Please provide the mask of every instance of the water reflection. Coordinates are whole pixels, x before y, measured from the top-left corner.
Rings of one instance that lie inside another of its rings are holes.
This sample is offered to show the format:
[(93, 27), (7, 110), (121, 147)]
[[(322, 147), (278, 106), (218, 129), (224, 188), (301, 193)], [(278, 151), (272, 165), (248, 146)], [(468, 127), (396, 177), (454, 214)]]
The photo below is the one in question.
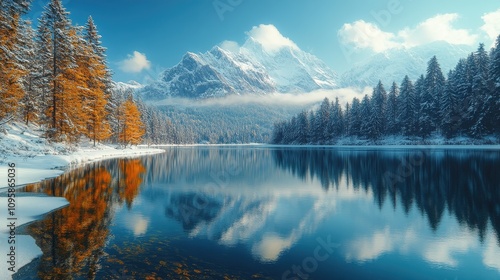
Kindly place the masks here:
[[(328, 260), (315, 273), (313, 279), (327, 279), (341, 267), (346, 272), (357, 272), (358, 278), (373, 279), (368, 269), (364, 275), (359, 267), (386, 267), (384, 256), (391, 256), (390, 265), (399, 264), (399, 274), (391, 270), (395, 279), (404, 276), (404, 267), (420, 266), (433, 278), (446, 278), (451, 274), (442, 267), (460, 269), (461, 273), (476, 273), (479, 267), (491, 268), (500, 273), (500, 175), (496, 168), (500, 165), (500, 151), (471, 151), (436, 149), (297, 149), (258, 147), (171, 147), (166, 153), (137, 159), (112, 160), (87, 166), (41, 184), (27, 186), (27, 190), (66, 197), (71, 206), (52, 214), (44, 220), (30, 225), (29, 230), (43, 251), (38, 276), (43, 279), (61, 279), (80, 278), (113, 279), (118, 271), (133, 273), (134, 278), (156, 277), (161, 279), (208, 278), (278, 278), (294, 264), (300, 264), (317, 245), (317, 238), (330, 236), (339, 246)], [(478, 274), (486, 278), (492, 275), (487, 269)], [(480, 266), (469, 264), (478, 259), (482, 262)]]
[(43, 254), (38, 271), (38, 276), (42, 279), (72, 279), (77, 275), (85, 275), (85, 278), (93, 279), (99, 267), (98, 262), (103, 255), (103, 249), (109, 234), (109, 227), (113, 214), (113, 205), (125, 202), (129, 208), (133, 200), (138, 193), (141, 182), (141, 175), (145, 170), (140, 160), (123, 159), (115, 162), (97, 163), (78, 169), (54, 179), (37, 184), (28, 185), (24, 191), (33, 192), (41, 192), (54, 196), (63, 196), (69, 201), (70, 205), (62, 210), (52, 213), (46, 219), (33, 223), (28, 227), (28, 231), (35, 239)]
[(123, 159), (118, 161), (118, 182), (117, 187), (119, 202), (121, 203), (125, 201), (128, 209), (130, 209), (134, 198), (138, 195), (140, 186), (142, 182), (142, 177), (146, 170), (140, 159), (129, 159), (123, 160)]
[[(500, 153), (496, 151), (472, 151), (437, 149), (428, 150), (386, 149), (365, 150), (341, 149), (277, 149), (249, 150), (190, 149), (163, 155), (163, 162), (175, 164), (169, 169), (180, 176), (171, 174), (166, 183), (171, 187), (165, 189), (167, 217), (175, 219), (191, 237), (213, 240), (225, 246), (245, 245), (257, 261), (265, 263), (274, 263), (305, 239), (315, 236), (335, 216), (350, 216), (353, 220), (366, 213), (365, 226), (353, 231), (350, 237), (341, 240), (346, 261), (354, 260), (360, 262), (375, 260), (385, 254), (416, 255), (430, 263), (452, 267), (460, 265), (457, 257), (476, 251), (482, 256), (484, 265), (500, 270), (500, 223), (500, 192), (498, 188), (500, 176), (496, 170), (500, 163)], [(241, 158), (246, 159), (244, 172), (231, 175), (223, 170), (234, 169)], [(364, 205), (372, 200), (378, 211)], [(385, 215), (386, 219), (377, 224), (373, 220)], [(427, 220), (427, 227), (421, 225), (419, 216)], [(387, 207), (397, 214), (387, 215)], [(183, 161), (183, 151), (188, 161)], [(214, 177), (214, 170), (220, 174)], [(321, 188), (315, 188), (316, 181)]]
[(460, 224), (465, 224), (471, 229), (477, 229), (480, 240), (483, 241), (489, 220), (495, 230), (500, 245), (500, 174), (497, 169), (500, 164), (500, 151), (474, 151), (452, 150), (374, 150), (362, 151), (342, 150), (303, 150), (277, 149), (272, 155), (278, 166), (301, 178), (317, 177), (325, 190), (338, 187), (342, 177), (345, 176), (348, 185), (356, 189), (362, 188), (373, 192), (376, 204), (381, 209), (384, 203), (390, 203), (395, 209), (398, 201), (407, 214), (414, 203), (427, 219), (432, 230), (437, 230), (444, 212), (453, 213)]

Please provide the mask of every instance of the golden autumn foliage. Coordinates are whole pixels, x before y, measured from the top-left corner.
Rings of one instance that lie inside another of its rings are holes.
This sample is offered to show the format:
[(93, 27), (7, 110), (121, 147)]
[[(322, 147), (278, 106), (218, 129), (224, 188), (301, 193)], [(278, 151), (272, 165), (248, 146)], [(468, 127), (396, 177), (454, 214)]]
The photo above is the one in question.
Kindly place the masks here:
[(134, 199), (139, 193), (139, 188), (142, 182), (142, 176), (146, 171), (146, 170), (140, 159), (124, 159), (119, 161), (120, 174), (121, 174), (118, 185), (119, 185), (118, 193), (119, 195), (120, 201), (125, 201), (128, 208), (130, 208)]
[(19, 14), (10, 14), (10, 11), (2, 11), (0, 13), (0, 20), (1, 24), (0, 33), (0, 98), (0, 120), (1, 120), (15, 113), (18, 107), (19, 100), (25, 95), (20, 81), (25, 73), (18, 61), (18, 58), (15, 53), (18, 44), (17, 40), (18, 36), (19, 20)]
[[(113, 206), (124, 201), (129, 208), (139, 192), (142, 181), (142, 177), (146, 170), (140, 159), (126, 159), (118, 161), (118, 165), (111, 165), (109, 170), (103, 165), (97, 164), (93, 167), (80, 168), (52, 180), (45, 181), (41, 183), (28, 185), (24, 191), (31, 192), (42, 192), (52, 196), (64, 196), (69, 202), (69, 206), (50, 214), (43, 220), (36, 222), (29, 226), (28, 231), (35, 239), (43, 253), (38, 270), (38, 276), (42, 279), (72, 279), (80, 277), (95, 279), (95, 274), (99, 269), (99, 261), (103, 256), (109, 233), (110, 222), (113, 216)], [(111, 173), (117, 174), (119, 180), (113, 180)]]
[(84, 111), (86, 119), (85, 124), (85, 128), (82, 132), (95, 143), (101, 141), (108, 139), (111, 135), (111, 128), (107, 119), (107, 112), (106, 108), (108, 96), (106, 94), (106, 86), (105, 81), (108, 74), (108, 70), (103, 60), (94, 50), (88, 40), (81, 44), (81, 49), (80, 53), (77, 57), (77, 62), (79, 70), (83, 78), (83, 86), (85, 89), (82, 93), (82, 107)]
[(109, 123), (107, 121), (107, 112), (105, 109), (107, 102), (107, 98), (105, 94), (106, 85), (102, 82), (107, 73), (106, 65), (102, 64), (90, 46), (82, 39), (74, 27), (69, 33), (74, 53), (74, 66), (66, 68), (54, 80), (54, 84), (58, 85), (54, 91), (54, 104), (48, 108), (47, 115), (55, 118), (54, 127), (56, 133), (55, 137), (63, 138), (72, 142), (77, 141), (80, 135), (84, 135), (96, 142), (106, 140), (111, 135)]
[(126, 146), (130, 144), (131, 145), (136, 145), (141, 143), (143, 135), (145, 134), (144, 126), (141, 119), (141, 115), (136, 105), (130, 97), (120, 107), (120, 114), (119, 118), (120, 126), (119, 136), (118, 138), (120, 142)]
[(139, 144), (145, 132), (138, 108), (130, 98), (121, 105), (119, 99), (111, 97), (111, 75), (106, 63), (105, 48), (101, 46), (100, 36), (91, 16), (85, 27), (73, 26), (61, 0), (50, 0), (38, 21), (38, 26), (36, 34), (28, 21), (21, 20), (21, 15), (29, 10), (31, 0), (0, 0), (0, 123), (15, 120), (29, 123), (35, 121), (45, 129), (45, 136), (53, 141), (78, 142), (83, 135), (95, 143), (107, 140), (113, 135), (113, 140), (121, 142), (126, 146)]
[(111, 218), (111, 207), (113, 199), (112, 176), (105, 168), (101, 168), (81, 170), (71, 175), (64, 175), (53, 181), (27, 187), (27, 191), (40, 190), (50, 195), (57, 196), (64, 196), (70, 203), (68, 207), (51, 214), (51, 218), (45, 219), (30, 226), (29, 231), (35, 238), (44, 253), (42, 258), (38, 276), (42, 279), (70, 279), (87, 266), (91, 272), (97, 270), (97, 262), (102, 253), (108, 234), (108, 223)]
[[(124, 159), (118, 161), (118, 165), (110, 165), (106, 167), (100, 164), (81, 168), (65, 174), (55, 179), (29, 185), (23, 190), (29, 192), (42, 192), (52, 196), (58, 196), (65, 197), (69, 202), (69, 206), (50, 214), (43, 220), (36, 222), (29, 226), (28, 231), (35, 239), (43, 253), (38, 270), (38, 276), (42, 279), (72, 279), (82, 277), (95, 280), (95, 274), (99, 269), (99, 261), (103, 256), (106, 242), (109, 237), (109, 228), (113, 214), (113, 206), (125, 202), (129, 209), (138, 193), (143, 180), (142, 177), (146, 170), (140, 159)], [(116, 174), (118, 180), (113, 180), (112, 174)]]
[[(79, 136), (84, 128), (85, 115), (82, 106), (82, 97), (85, 90), (84, 85), (84, 74), (81, 67), (77, 62), (76, 67), (69, 67), (62, 69), (62, 73), (55, 78), (55, 81), (57, 85), (54, 96), (57, 110), (56, 109), (55, 115), (56, 119), (55, 128), (60, 137), (62, 137), (71, 142), (78, 140)], [(72, 29), (69, 34), (74, 49), (78, 50), (79, 44), (77, 34), (75, 29)], [(77, 60), (79, 56), (75, 55), (75, 60)]]

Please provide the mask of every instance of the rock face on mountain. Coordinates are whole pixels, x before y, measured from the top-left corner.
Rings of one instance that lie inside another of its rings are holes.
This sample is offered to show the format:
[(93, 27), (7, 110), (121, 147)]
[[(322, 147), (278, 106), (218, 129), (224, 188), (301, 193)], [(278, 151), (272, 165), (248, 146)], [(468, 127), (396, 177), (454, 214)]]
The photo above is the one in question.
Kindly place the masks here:
[(327, 67), (324, 63), (313, 55), (305, 52), (294, 46), (285, 46), (273, 51), (266, 50), (261, 44), (250, 37), (244, 44), (236, 50), (231, 50), (216, 46), (206, 53), (195, 54), (190, 52), (186, 53), (179, 63), (161, 73), (158, 80), (146, 86), (139, 91), (147, 99), (163, 99), (167, 97), (199, 98), (218, 97), (234, 94), (265, 94), (277, 92), (308, 92), (318, 89), (328, 89), (335, 88), (337, 84), (337, 78), (334, 72)]
[(340, 83), (341, 88), (350, 86), (363, 87), (367, 86), (374, 87), (380, 79), (385, 85), (389, 85), (394, 81), (399, 85), (406, 74), (414, 81), (421, 75), (426, 73), (427, 65), (428, 61), (435, 55), (445, 76), (449, 70), (455, 67), (459, 59), (467, 56), (472, 51), (469, 46), (452, 45), (445, 42), (434, 42), (429, 44), (411, 48), (396, 48), (377, 54), (362, 62), (355, 65), (341, 76)]

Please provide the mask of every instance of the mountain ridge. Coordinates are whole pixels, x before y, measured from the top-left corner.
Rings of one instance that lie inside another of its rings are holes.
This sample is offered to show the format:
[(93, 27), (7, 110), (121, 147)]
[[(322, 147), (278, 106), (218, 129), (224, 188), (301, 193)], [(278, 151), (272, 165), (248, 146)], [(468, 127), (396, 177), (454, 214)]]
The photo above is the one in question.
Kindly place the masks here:
[(235, 51), (217, 45), (205, 53), (186, 52), (178, 64), (165, 70), (159, 75), (159, 79), (138, 90), (145, 99), (159, 100), (169, 97), (204, 98), (221, 97), (229, 95), (282, 93), (297, 92), (308, 92), (319, 89), (332, 89), (337, 87), (338, 76), (322, 61), (312, 54), (305, 52), (294, 46), (283, 46), (274, 51), (266, 50), (264, 46), (250, 36), (245, 43)]
[(444, 74), (455, 66), (460, 58), (466, 57), (472, 50), (470, 46), (462, 45), (454, 45), (443, 41), (439, 41), (411, 48), (394, 48), (375, 54), (367, 59), (356, 64), (339, 76), (322, 61), (315, 56), (302, 50), (292, 42), (289, 44), (271, 48), (249, 35), (243, 45), (237, 45), (225, 46), (223, 42), (202, 53), (186, 52), (178, 63), (160, 73), (158, 79), (143, 86), (132, 85), (133, 90), (146, 100), (162, 100), (170, 97), (189, 98), (199, 98), (224, 97), (230, 95), (242, 95), (246, 94), (263, 95), (275, 93), (308, 93), (319, 89), (358, 88), (373, 87), (380, 79), (385, 85), (390, 85), (393, 81), (399, 84), (406, 74), (414, 81), (421, 75), (425, 73), (429, 59), (436, 55)]

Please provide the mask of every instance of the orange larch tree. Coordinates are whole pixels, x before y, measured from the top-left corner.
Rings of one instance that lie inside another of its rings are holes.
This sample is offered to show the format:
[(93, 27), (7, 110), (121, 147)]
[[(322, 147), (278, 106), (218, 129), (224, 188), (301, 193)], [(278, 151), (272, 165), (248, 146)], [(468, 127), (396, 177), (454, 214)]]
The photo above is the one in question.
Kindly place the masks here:
[(21, 62), (19, 40), (19, 32), (20, 18), (21, 14), (26, 13), (29, 7), (30, 1), (19, 1), (5, 0), (0, 2), (0, 100), (0, 121), (13, 117), (17, 110), (20, 101), (24, 95), (24, 91), (21, 82), (22, 78), (26, 72)]
[(44, 45), (41, 49), (47, 52), (46, 56), (50, 59), (50, 74), (47, 81), (50, 85), (50, 95), (48, 107), (46, 111), (49, 130), (47, 135), (51, 138), (57, 140), (64, 140), (68, 138), (72, 141), (77, 138), (78, 123), (74, 123), (75, 119), (70, 116), (74, 113), (72, 106), (76, 106), (75, 91), (79, 90), (81, 84), (80, 80), (75, 80), (80, 74), (74, 69), (78, 66), (75, 61), (75, 28), (71, 26), (71, 22), (69, 18), (69, 14), (62, 5), (61, 0), (51, 0), (47, 6), (39, 21), (39, 36), (42, 30), (45, 32), (42, 43), (51, 45)]
[(140, 113), (131, 96), (120, 106), (120, 112), (119, 121), (120, 123), (119, 140), (124, 146), (131, 145), (136, 145), (140, 143), (145, 132)]
[(87, 102), (87, 97), (91, 92), (88, 86), (89, 72), (89, 68), (86, 62), (89, 49), (81, 35), (81, 28), (77, 27), (72, 27), (69, 33), (69, 38), (71, 42), (73, 51), (73, 55), (75, 63), (74, 67), (67, 68), (60, 77), (60, 83), (63, 87), (62, 94), (59, 98), (60, 103), (59, 108), (62, 135), (65, 135), (69, 140), (74, 141), (78, 140), (80, 135), (86, 131), (86, 122), (90, 114)]
[(85, 54), (82, 61), (86, 79), (86, 86), (88, 90), (85, 94), (84, 98), (85, 108), (87, 115), (86, 131), (85, 132), (86, 136), (93, 140), (94, 143), (108, 139), (111, 135), (111, 130), (110, 125), (107, 119), (108, 112), (106, 108), (108, 101), (108, 81), (110, 78), (110, 74), (107, 68), (105, 59), (104, 50), (100, 45), (99, 36), (97, 33), (97, 28), (90, 16), (85, 27), (84, 42), (85, 49), (81, 52)]

